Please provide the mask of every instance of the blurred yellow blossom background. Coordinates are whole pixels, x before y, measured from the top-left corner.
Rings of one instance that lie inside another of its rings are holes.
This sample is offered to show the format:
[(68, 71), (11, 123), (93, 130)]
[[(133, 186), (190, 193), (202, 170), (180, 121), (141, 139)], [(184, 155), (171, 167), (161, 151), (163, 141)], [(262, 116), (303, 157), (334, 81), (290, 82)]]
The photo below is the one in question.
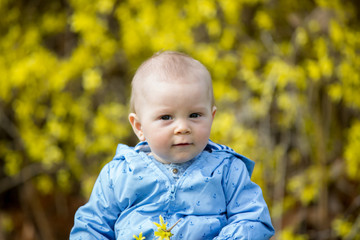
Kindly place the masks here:
[(307, 0), (301, 1), (279, 0), (146, 0), (73, 0), (51, 1), (0, 0), (0, 221), (0, 239), (66, 239), (72, 226), (74, 211), (87, 200), (100, 168), (111, 160), (118, 142), (134, 146), (137, 141), (127, 121), (130, 81), (137, 67), (155, 52), (163, 50), (183, 51), (205, 64), (213, 76), (214, 89), (218, 110), (213, 127), (212, 140), (227, 145), (257, 162), (252, 179), (262, 187), (277, 233), (274, 239), (360, 239), (360, 2), (353, 0), (343, 1)]

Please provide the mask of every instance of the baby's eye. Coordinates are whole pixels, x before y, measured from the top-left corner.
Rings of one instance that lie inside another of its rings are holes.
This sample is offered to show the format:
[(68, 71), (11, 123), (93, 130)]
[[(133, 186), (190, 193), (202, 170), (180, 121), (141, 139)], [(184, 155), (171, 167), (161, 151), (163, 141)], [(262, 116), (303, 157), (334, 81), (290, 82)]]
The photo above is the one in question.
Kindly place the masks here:
[(170, 120), (173, 118), (169, 115), (164, 115), (159, 118), (162, 120)]
[(191, 115), (190, 113), (190, 118), (197, 118), (201, 116), (199, 113), (192, 113)]

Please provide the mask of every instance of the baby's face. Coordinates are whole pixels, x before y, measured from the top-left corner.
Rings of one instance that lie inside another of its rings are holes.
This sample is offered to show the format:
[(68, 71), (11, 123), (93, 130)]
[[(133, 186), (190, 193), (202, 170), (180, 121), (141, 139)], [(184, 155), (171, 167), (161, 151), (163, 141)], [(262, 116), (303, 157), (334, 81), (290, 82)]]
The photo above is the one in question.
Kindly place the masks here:
[(138, 105), (137, 114), (132, 116), (137, 119), (135, 122), (131, 120), (131, 113), (129, 118), (132, 125), (140, 140), (147, 141), (152, 151), (153, 156), (159, 161), (163, 163), (182, 163), (190, 160), (197, 156), (205, 147), (209, 138), (213, 119), (215, 114), (216, 108), (211, 105), (211, 98), (205, 81), (175, 81), (171, 82), (152, 79), (148, 79), (144, 84), (141, 98)]

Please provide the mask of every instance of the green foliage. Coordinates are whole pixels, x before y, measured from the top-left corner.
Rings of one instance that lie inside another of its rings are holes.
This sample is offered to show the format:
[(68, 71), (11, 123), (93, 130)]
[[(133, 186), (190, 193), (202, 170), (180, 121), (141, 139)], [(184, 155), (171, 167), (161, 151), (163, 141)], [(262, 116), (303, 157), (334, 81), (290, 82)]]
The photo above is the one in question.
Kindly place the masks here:
[[(355, 200), (359, 195), (360, 150), (360, 53), (359, 5), (355, 0), (345, 1), (317, 1), (214, 0), (179, 1), (95, 0), (90, 2), (82, 0), (52, 1), (13, 1), (1, 0), (0, 7), (2, 22), (0, 29), (0, 162), (3, 194), (10, 188), (20, 188), (21, 183), (30, 182), (45, 196), (60, 192), (68, 195), (76, 193), (88, 197), (100, 168), (113, 157), (117, 142), (133, 145), (137, 142), (127, 121), (130, 79), (140, 63), (155, 52), (168, 49), (183, 51), (204, 63), (212, 73), (217, 110), (211, 139), (230, 146), (257, 162), (253, 178), (263, 189), (280, 239), (319, 239), (316, 231), (327, 231), (343, 239), (358, 238), (356, 218), (360, 213), (360, 207)], [(1, 229), (13, 229), (10, 218), (1, 217)], [(6, 184), (8, 179), (17, 184)], [(342, 191), (344, 184), (349, 188)]]
[(279, 237), (280, 240), (307, 240), (308, 238), (307, 236), (298, 234), (294, 234), (292, 230), (288, 229), (284, 229), (281, 233)]
[(359, 180), (360, 178), (360, 158), (359, 160), (360, 152), (360, 121), (356, 121), (351, 127), (349, 130), (348, 137), (348, 143), (346, 147), (345, 146), (344, 154), (346, 161), (347, 165), (347, 172), (350, 178), (354, 179), (355, 180)]

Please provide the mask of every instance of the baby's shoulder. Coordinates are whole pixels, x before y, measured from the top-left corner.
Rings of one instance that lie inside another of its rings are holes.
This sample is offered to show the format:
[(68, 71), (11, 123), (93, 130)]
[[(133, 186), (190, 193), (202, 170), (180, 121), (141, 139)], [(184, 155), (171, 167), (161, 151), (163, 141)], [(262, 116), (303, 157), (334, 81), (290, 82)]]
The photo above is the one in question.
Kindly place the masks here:
[(224, 149), (214, 150), (208, 153), (212, 156), (217, 159), (221, 159), (222, 160), (222, 164), (226, 164), (228, 166), (233, 165), (242, 166), (240, 167), (245, 166), (250, 176), (251, 176), (252, 172), (254, 168), (255, 162), (229, 148), (228, 149)]
[(115, 155), (112, 160), (105, 165), (102, 169), (100, 175), (103, 177), (108, 178), (113, 180), (126, 178), (130, 176), (133, 171), (137, 169), (137, 171), (144, 168), (143, 166), (145, 165), (142, 154), (135, 151), (133, 148), (123, 144), (118, 144)]
[(140, 154), (134, 150), (135, 149), (124, 144), (118, 144), (117, 149), (116, 147), (116, 152), (114, 157), (113, 160), (118, 161), (130, 160), (130, 159), (138, 156)]
[(141, 161), (142, 158), (141, 153), (136, 152), (133, 148), (123, 144), (118, 144), (115, 155), (114, 156), (112, 160), (113, 161), (108, 162), (105, 167), (115, 170), (119, 168), (127, 168), (134, 163), (138, 162), (142, 162)]

